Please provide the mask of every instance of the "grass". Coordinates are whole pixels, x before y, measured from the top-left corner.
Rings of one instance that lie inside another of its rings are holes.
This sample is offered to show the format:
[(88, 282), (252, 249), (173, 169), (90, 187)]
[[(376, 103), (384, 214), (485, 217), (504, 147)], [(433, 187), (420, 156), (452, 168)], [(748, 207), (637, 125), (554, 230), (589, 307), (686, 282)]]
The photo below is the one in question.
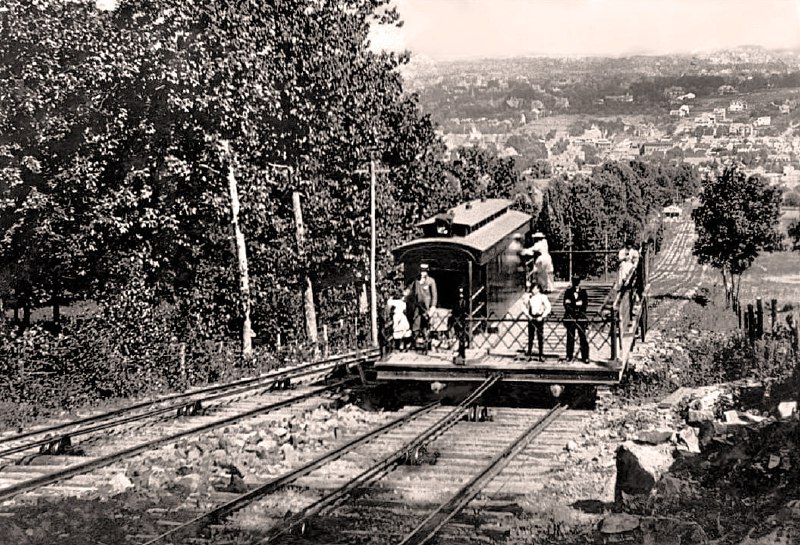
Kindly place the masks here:
[(778, 300), (780, 309), (786, 304), (792, 304), (795, 309), (800, 308), (800, 252), (785, 251), (783, 252), (765, 253), (758, 257), (751, 268), (743, 275), (740, 293), (740, 299), (743, 304), (754, 301), (759, 295), (765, 302), (774, 298)]

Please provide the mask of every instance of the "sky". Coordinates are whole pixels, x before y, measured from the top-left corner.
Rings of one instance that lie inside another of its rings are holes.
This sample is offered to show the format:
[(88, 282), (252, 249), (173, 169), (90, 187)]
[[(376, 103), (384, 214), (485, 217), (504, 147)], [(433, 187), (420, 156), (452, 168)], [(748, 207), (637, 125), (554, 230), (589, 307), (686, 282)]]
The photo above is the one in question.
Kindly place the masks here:
[(572, 56), (682, 53), (714, 50), (745, 45), (757, 45), (769, 48), (800, 48), (800, 0), (393, 0), (404, 22), (403, 28), (381, 27), (372, 30), (372, 47), (396, 50), (408, 49), (413, 54), (440, 60), (487, 57), (508, 57), (529, 55)]

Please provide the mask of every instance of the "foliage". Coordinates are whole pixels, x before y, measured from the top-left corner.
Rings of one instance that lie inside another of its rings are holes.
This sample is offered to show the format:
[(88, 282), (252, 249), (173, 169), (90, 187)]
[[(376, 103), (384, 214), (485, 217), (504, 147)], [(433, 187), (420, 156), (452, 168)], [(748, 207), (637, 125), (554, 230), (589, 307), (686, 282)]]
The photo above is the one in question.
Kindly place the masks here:
[[(4, 278), (15, 279), (0, 297), (14, 294), (27, 307), (58, 302), (61, 298), (94, 299), (109, 309), (122, 293), (146, 305), (167, 304), (172, 322), (162, 326), (174, 334), (226, 339), (240, 328), (236, 270), (230, 242), (227, 173), (232, 168), (240, 188), (242, 225), (248, 245), (255, 330), (268, 337), (303, 330), (297, 322), (299, 281), (306, 272), (322, 279), (341, 269), (366, 270), (369, 240), (369, 177), (356, 173), (373, 155), (390, 170), (378, 180), (379, 247), (391, 246), (406, 226), (443, 202), (450, 188), (437, 161), (442, 147), (429, 119), (420, 115), (415, 96), (404, 96), (397, 68), (406, 60), (400, 55), (371, 53), (366, 39), (372, 22), (396, 23), (396, 14), (381, 1), (351, 0), (337, 4), (290, 0), (263, 4), (220, 2), (197, 6), (174, 0), (122, 0), (114, 11), (98, 12), (90, 2), (11, 2), (0, 17), (4, 39), (0, 47), (0, 245)], [(309, 260), (303, 259), (296, 247), (291, 202), (292, 191), (302, 192)], [(384, 251), (379, 257), (384, 269), (389, 259)]]
[(700, 197), (701, 205), (692, 212), (698, 235), (693, 251), (701, 264), (709, 264), (721, 272), (727, 293), (738, 293), (742, 273), (750, 267), (760, 251), (771, 249), (780, 237), (777, 229), (780, 216), (781, 191), (756, 176), (747, 176), (736, 167), (727, 167), (720, 176), (707, 179)]
[(787, 229), (787, 234), (792, 240), (793, 246), (792, 250), (796, 250), (800, 249), (800, 219), (794, 219), (789, 225)]

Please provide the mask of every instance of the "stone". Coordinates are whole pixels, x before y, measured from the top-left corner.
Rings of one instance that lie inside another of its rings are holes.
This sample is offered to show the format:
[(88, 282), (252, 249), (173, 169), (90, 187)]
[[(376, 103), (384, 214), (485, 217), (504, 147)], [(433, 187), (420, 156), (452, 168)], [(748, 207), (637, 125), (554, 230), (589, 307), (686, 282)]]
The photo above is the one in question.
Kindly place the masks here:
[(797, 409), (797, 401), (786, 401), (779, 403), (777, 409), (778, 417), (783, 420), (791, 418)]
[(438, 393), (445, 389), (447, 385), (441, 382), (436, 381), (431, 384), (431, 391), (435, 393)]
[(656, 486), (656, 491), (658, 495), (664, 498), (678, 500), (690, 499), (699, 495), (697, 488), (694, 484), (688, 481), (681, 479), (669, 474), (664, 474), (658, 482)]
[(641, 545), (681, 545), (685, 544), (700, 545), (708, 542), (708, 538), (700, 525), (694, 522), (671, 518), (659, 517), (641, 517), (640, 522), (640, 529), (642, 534)]
[(181, 487), (185, 489), (190, 493), (196, 493), (203, 487), (203, 483), (201, 477), (196, 472), (191, 474), (185, 475), (178, 478), (173, 481), (175, 485)]
[(766, 535), (755, 538), (748, 536), (745, 539), (738, 544), (740, 545), (784, 545), (795, 544), (798, 536), (793, 532), (791, 528), (784, 529), (776, 528)]
[(641, 443), (646, 443), (656, 445), (668, 442), (672, 438), (673, 432), (665, 430), (651, 430), (639, 432), (634, 440)]
[(701, 452), (700, 447), (699, 441), (696, 430), (691, 427), (687, 427), (682, 430), (678, 433), (678, 437), (681, 442), (685, 445), (690, 453), (697, 454)]
[(574, 452), (576, 451), (578, 447), (576, 442), (571, 440), (566, 443), (565, 448), (568, 452)]
[(289, 430), (287, 428), (283, 427), (277, 427), (272, 430), (275, 436), (282, 438), (285, 436), (289, 434)]
[(638, 516), (622, 513), (614, 513), (606, 516), (602, 521), (600, 531), (604, 534), (617, 534), (632, 531), (638, 528), (640, 524), (640, 520)]
[(781, 461), (781, 460), (780, 456), (772, 455), (770, 455), (768, 463), (768, 469), (773, 469), (779, 466)]
[(725, 423), (731, 425), (741, 425), (746, 423), (739, 417), (738, 411), (734, 410), (729, 410), (724, 412)]
[(766, 417), (748, 412), (744, 412), (739, 415), (741, 419), (747, 422), (756, 423), (760, 423), (767, 419)]
[(692, 401), (690, 408), (698, 410), (713, 410), (717, 402), (724, 392), (718, 387), (707, 387), (699, 391), (700, 397)]
[(114, 496), (123, 492), (134, 486), (133, 482), (123, 473), (114, 473), (108, 480), (98, 487), (101, 494), (108, 496)]
[(298, 456), (296, 451), (294, 447), (288, 443), (284, 443), (280, 448), (283, 455), (283, 458), (286, 463), (291, 465), (297, 462)]
[(715, 416), (713, 411), (709, 409), (688, 409), (687, 423), (694, 424), (702, 422), (706, 422), (715, 420)]
[(619, 446), (616, 452), (616, 463), (615, 502), (622, 502), (622, 492), (631, 495), (648, 495), (654, 488), (656, 483), (664, 472), (669, 468), (673, 461), (671, 450), (660, 446), (639, 445), (632, 442), (626, 442)]

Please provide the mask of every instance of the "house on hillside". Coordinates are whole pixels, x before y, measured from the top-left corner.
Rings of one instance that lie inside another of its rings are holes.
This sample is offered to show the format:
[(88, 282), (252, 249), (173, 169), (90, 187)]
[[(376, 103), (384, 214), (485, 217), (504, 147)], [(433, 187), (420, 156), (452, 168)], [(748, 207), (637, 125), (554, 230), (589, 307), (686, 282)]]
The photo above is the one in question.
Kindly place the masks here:
[(756, 119), (755, 124), (757, 126), (770, 126), (771, 124), (771, 116), (761, 116)]
[(741, 112), (747, 110), (748, 105), (746, 101), (740, 99), (736, 99), (731, 101), (727, 111), (732, 112)]
[(682, 208), (676, 205), (671, 205), (663, 208), (662, 213), (666, 221), (679, 221), (682, 215)]
[(726, 108), (722, 107), (718, 107), (720, 108), (714, 108), (713, 110), (713, 114), (715, 117), (717, 122), (720, 123), (726, 121)]
[(729, 85), (723, 85), (719, 87), (717, 91), (720, 96), (722, 96), (730, 94), (734, 94), (737, 92), (735, 88), (733, 86)]

